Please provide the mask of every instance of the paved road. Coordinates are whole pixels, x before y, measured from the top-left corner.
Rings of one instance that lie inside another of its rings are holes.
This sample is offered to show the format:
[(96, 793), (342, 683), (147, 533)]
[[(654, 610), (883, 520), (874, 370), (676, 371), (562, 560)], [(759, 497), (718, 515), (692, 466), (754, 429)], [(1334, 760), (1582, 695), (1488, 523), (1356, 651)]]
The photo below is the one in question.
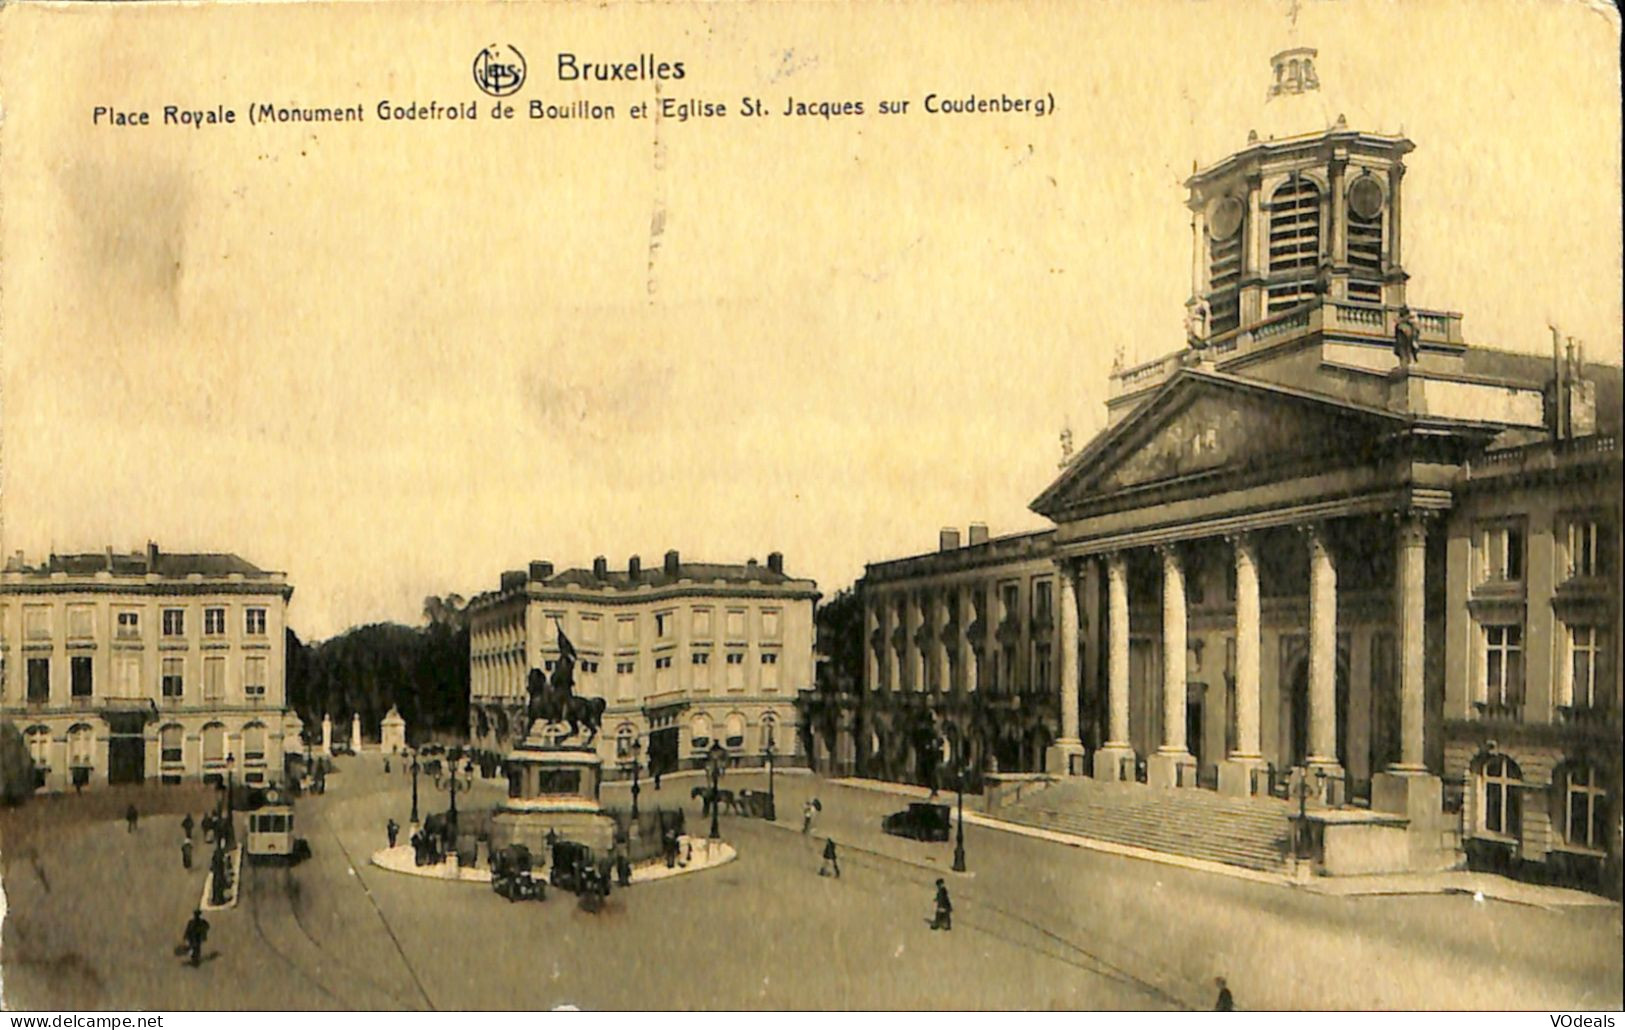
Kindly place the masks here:
[[(541, 904), (510, 904), (483, 887), (402, 877), (366, 864), (390, 814), (405, 823), (410, 792), (400, 771), (386, 777), (375, 757), (346, 760), (325, 796), (300, 802), (300, 828), (315, 856), (301, 867), (250, 869), (243, 906), (214, 916), (208, 963), (190, 970), (170, 953), (201, 883), (201, 872), (183, 873), (163, 828), (164, 848), (136, 846), (114, 823), (96, 824), (59, 843), (51, 891), (23, 866), (8, 862), (6, 886), (13, 912), (5, 927), (6, 1002), (13, 1007), (258, 1008), (787, 1008), (1202, 1008), (1212, 1003), (1212, 977), (1226, 974), (1243, 1008), (1617, 1008), (1622, 1001), (1619, 909), (1551, 912), (1466, 898), (1332, 898), (1071, 848), (978, 827), (967, 828), (970, 875), (948, 873), (952, 845), (907, 843), (879, 835), (878, 819), (901, 800), (803, 777), (778, 777), (780, 824), (725, 817), (722, 829), (742, 857), (722, 869), (617, 891), (605, 913), (590, 917), (557, 893)], [(930, 932), (932, 882), (947, 878), (957, 906), (953, 933)], [(696, 780), (668, 778), (658, 794), (645, 785), (642, 804), (686, 805)], [(842, 847), (841, 879), (816, 876), (826, 832)], [(825, 802), (812, 835), (800, 834), (800, 800), (813, 791)], [(499, 785), (481, 784), (459, 804), (490, 804)], [(762, 786), (760, 778), (733, 774), (725, 786)], [(444, 807), (424, 783), (424, 809)]]

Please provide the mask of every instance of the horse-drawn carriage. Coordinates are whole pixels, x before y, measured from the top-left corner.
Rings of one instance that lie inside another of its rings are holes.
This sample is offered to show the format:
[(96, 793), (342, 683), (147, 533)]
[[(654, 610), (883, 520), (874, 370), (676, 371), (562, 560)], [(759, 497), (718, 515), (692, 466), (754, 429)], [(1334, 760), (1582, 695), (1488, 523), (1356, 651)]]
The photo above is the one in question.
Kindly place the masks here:
[[(772, 796), (765, 792), (746, 789), (736, 792), (720, 788), (715, 791), (715, 803), (720, 804), (721, 810), (731, 814), (749, 817), (766, 818), (772, 810)], [(710, 815), (713, 802), (713, 790), (707, 786), (695, 786), (691, 792), (691, 798), (702, 800), (702, 815)]]
[(545, 881), (533, 876), (533, 862), (530, 850), (523, 845), (515, 844), (499, 850), (493, 855), (492, 884), (493, 890), (510, 901), (533, 900), (545, 900)]
[(610, 862), (606, 859), (599, 858), (588, 845), (570, 841), (559, 841), (553, 844), (549, 877), (551, 885), (578, 895), (582, 909), (596, 913), (611, 890)]

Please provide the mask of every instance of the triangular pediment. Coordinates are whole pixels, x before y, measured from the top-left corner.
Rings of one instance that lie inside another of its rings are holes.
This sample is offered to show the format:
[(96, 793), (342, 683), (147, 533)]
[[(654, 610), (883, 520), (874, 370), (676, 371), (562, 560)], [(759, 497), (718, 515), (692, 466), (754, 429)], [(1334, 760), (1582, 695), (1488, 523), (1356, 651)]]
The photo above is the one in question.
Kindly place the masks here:
[(1032, 503), (1032, 509), (1053, 519), (1091, 500), (1129, 493), (1164, 484), (1212, 480), (1229, 472), (1244, 473), (1266, 468), (1294, 468), (1311, 459), (1355, 461), (1406, 423), (1402, 417), (1386, 411), (1225, 374), (1189, 369), (1181, 371), (1131, 415), (1103, 432), (1072, 460), (1054, 484)]

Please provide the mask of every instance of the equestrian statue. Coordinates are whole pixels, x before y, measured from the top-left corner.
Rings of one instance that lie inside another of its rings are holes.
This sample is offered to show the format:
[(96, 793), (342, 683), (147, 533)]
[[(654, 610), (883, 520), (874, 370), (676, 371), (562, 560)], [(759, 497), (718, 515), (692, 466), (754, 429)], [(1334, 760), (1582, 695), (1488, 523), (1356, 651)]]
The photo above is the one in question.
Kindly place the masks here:
[(599, 732), (606, 703), (602, 697), (577, 697), (573, 691), (573, 672), (576, 661), (576, 651), (561, 629), (558, 633), (560, 656), (550, 677), (536, 667), (529, 670), (527, 685), (529, 696), (527, 715), (530, 725), (566, 722), (570, 729), (559, 739), (568, 739), (577, 735), (583, 726), (589, 731), (583, 746), (591, 746)]

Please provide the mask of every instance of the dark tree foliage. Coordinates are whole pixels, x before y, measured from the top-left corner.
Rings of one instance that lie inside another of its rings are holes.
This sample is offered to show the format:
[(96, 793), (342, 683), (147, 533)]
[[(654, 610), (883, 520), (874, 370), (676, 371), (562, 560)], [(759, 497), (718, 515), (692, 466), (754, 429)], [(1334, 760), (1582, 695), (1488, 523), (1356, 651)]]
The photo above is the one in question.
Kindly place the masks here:
[(863, 605), (860, 597), (853, 588), (844, 588), (819, 607), (815, 616), (819, 654), (825, 658), (820, 667), (819, 689), (846, 692), (857, 690), (861, 684), (863, 664)]
[(331, 716), (335, 727), (347, 728), (353, 714), (360, 714), (364, 735), (376, 738), (380, 721), (392, 706), (398, 708), (414, 741), (432, 733), (464, 734), (468, 724), (469, 634), (461, 596), (427, 598), (423, 609), (427, 624), (416, 628), (389, 622), (364, 625), (313, 645), (305, 645), (289, 630), (287, 645), (287, 682), (289, 703), (305, 722), (307, 735), (317, 736), (323, 715)]
[(22, 735), (14, 724), (0, 721), (0, 803), (12, 806), (28, 796), (34, 791), (35, 767)]

